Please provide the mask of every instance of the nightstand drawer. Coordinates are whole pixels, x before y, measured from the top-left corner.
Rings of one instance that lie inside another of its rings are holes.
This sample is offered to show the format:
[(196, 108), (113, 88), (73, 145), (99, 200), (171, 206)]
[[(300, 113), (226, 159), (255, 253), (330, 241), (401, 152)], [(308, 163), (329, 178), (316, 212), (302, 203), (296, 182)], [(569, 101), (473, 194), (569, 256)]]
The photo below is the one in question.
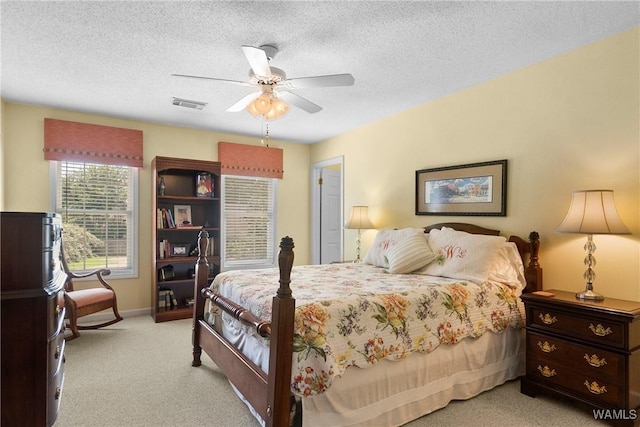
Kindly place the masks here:
[(597, 404), (613, 407), (620, 407), (624, 406), (624, 382), (600, 378), (579, 370), (574, 370), (568, 367), (547, 359), (534, 357), (528, 357), (526, 367), (526, 376), (531, 380), (565, 390), (571, 394), (580, 396)]
[(542, 335), (532, 332), (527, 332), (527, 351), (532, 357), (541, 358), (546, 358), (568, 367), (572, 367), (580, 370), (586, 374), (593, 375), (603, 378), (608, 378), (612, 380), (622, 381), (625, 370), (625, 357), (622, 355), (592, 347), (572, 343), (564, 340)]
[(532, 311), (533, 317), (527, 320), (530, 325), (545, 331), (552, 331), (559, 334), (577, 339), (583, 339), (595, 343), (617, 347), (623, 349), (625, 348), (625, 328), (624, 323), (590, 317), (583, 317), (575, 314), (571, 314), (558, 311), (553, 308), (544, 308), (534, 307)]

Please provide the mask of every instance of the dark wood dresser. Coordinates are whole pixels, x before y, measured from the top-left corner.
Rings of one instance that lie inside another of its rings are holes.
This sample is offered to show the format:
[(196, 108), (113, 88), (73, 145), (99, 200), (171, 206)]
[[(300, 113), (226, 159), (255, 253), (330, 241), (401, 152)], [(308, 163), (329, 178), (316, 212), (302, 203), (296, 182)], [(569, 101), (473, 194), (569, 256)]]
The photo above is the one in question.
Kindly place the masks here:
[(556, 290), (551, 290), (555, 297), (547, 297), (531, 294), (522, 295), (526, 310), (526, 375), (521, 381), (521, 392), (530, 396), (543, 393), (571, 398), (593, 408), (594, 418), (600, 418), (615, 425), (640, 426), (640, 302), (629, 301), (607, 298), (602, 301), (583, 301), (575, 298), (575, 293)]
[(50, 426), (56, 421), (64, 379), (64, 299), (63, 290), (66, 276), (61, 268), (60, 249), (62, 230), (61, 218), (56, 214), (44, 213), (0, 212), (0, 258), (1, 320), (1, 425), (6, 426)]

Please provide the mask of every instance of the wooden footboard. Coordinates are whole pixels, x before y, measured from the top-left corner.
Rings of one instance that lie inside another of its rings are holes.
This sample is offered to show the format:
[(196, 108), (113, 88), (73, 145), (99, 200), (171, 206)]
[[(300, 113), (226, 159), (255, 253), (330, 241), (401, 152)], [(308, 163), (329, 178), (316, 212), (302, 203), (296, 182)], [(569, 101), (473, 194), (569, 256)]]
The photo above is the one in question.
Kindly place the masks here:
[[(295, 302), (290, 289), (290, 275), (294, 260), (293, 241), (289, 236), (281, 240), (279, 257), (280, 285), (272, 304), (272, 320), (268, 322), (258, 318), (242, 307), (210, 291), (208, 280), (209, 267), (205, 255), (208, 242), (208, 232), (203, 230), (199, 236), (198, 244), (199, 252), (196, 270), (193, 336), (193, 366), (200, 366), (202, 349), (210, 357), (262, 418), (267, 426), (288, 426), (290, 417), (290, 396)], [(270, 338), (269, 373), (267, 374), (232, 345), (204, 320), (204, 307), (207, 298), (221, 309), (250, 327), (254, 327), (261, 336)]]

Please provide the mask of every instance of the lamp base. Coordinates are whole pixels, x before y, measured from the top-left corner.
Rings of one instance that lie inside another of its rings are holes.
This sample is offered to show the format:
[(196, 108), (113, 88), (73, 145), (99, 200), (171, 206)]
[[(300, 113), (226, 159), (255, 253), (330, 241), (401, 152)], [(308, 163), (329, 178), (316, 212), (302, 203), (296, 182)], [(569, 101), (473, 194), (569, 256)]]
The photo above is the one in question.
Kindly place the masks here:
[(604, 296), (593, 291), (593, 290), (588, 289), (584, 290), (584, 291), (576, 293), (576, 298), (583, 300), (594, 300), (599, 301), (604, 300)]

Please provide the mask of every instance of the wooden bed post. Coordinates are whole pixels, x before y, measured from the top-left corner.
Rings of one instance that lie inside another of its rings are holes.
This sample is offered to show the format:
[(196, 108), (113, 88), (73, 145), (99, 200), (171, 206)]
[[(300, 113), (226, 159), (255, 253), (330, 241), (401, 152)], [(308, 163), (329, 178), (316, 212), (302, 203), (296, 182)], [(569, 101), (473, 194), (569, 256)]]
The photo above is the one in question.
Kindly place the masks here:
[(200, 342), (200, 329), (198, 326), (198, 321), (204, 318), (204, 307), (205, 299), (200, 296), (201, 289), (207, 285), (209, 274), (209, 265), (205, 255), (207, 252), (207, 247), (209, 239), (209, 233), (205, 230), (201, 230), (198, 236), (198, 258), (195, 267), (194, 295), (195, 299), (193, 309), (193, 322), (192, 333), (193, 355), (192, 366), (200, 366), (202, 349), (199, 344)]
[(273, 300), (272, 317), (272, 339), (270, 345), (270, 352), (268, 380), (268, 391), (266, 412), (267, 416), (265, 420), (266, 426), (288, 426), (290, 414), (291, 374), (292, 367), (295, 302), (290, 287), (290, 276), (294, 259), (293, 250), (294, 246), (293, 239), (287, 236), (281, 239), (280, 252), (278, 260), (280, 272), (280, 286)]
[(536, 283), (535, 289), (530, 289), (530, 291), (543, 290), (542, 268), (540, 267), (538, 255), (540, 243), (539, 238), (539, 232), (533, 231), (529, 234), (530, 254), (529, 262), (525, 270), (525, 278), (528, 283)]

